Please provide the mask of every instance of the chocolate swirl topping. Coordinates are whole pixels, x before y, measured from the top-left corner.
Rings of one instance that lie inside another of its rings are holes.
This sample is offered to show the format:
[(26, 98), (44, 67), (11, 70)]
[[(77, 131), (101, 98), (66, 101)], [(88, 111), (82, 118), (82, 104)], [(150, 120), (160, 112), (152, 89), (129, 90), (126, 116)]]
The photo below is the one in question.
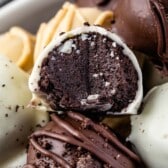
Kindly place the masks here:
[[(125, 168), (123, 167), (138, 167), (141, 162), (138, 156), (131, 151), (120, 142), (115, 135), (111, 133), (109, 129), (102, 125), (98, 125), (89, 119), (79, 114), (72, 112), (68, 112), (67, 115), (62, 118), (57, 116), (54, 114), (51, 115), (52, 122), (51, 122), (44, 128), (32, 134), (30, 138), (30, 145), (28, 155), (28, 165), (40, 166), (38, 164), (42, 164), (49, 158), (50, 162), (54, 162), (54, 166), (59, 166), (67, 168), (76, 167), (80, 168), (82, 163), (82, 167), (93, 167), (94, 164), (97, 167), (101, 166), (102, 167)], [(69, 147), (71, 152), (67, 152)], [(85, 162), (80, 161), (85, 158)], [(77, 155), (73, 154), (77, 152)], [(41, 159), (42, 161), (38, 161)], [(62, 144), (62, 150), (61, 146)]]

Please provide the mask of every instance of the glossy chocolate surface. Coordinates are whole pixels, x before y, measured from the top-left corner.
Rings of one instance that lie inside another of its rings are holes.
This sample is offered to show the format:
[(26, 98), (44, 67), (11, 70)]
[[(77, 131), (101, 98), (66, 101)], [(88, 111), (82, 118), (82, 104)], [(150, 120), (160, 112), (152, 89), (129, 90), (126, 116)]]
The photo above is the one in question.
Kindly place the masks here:
[(28, 157), (27, 166), (34, 166), (36, 167), (41, 166), (45, 167), (46, 166), (74, 167), (79, 168), (83, 167), (88, 168), (95, 166), (96, 168), (100, 167), (104, 167), (123, 168), (127, 167), (131, 168), (140, 166), (141, 162), (138, 156), (135, 154), (122, 144), (112, 132), (102, 125), (97, 124), (85, 117), (79, 114), (72, 112), (68, 112), (66, 117), (59, 117), (55, 115), (56, 114), (51, 115), (52, 121), (48, 123), (46, 127), (40, 130), (33, 133), (30, 139), (30, 145), (28, 153)]

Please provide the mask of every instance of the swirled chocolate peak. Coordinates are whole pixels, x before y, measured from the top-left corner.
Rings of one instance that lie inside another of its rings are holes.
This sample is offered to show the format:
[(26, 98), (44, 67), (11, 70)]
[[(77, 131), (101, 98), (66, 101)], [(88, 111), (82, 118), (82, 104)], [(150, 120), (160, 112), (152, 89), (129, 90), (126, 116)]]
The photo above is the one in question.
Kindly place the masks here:
[(112, 31), (116, 33), (121, 36), (126, 43), (128, 45), (132, 48), (153, 56), (151, 58), (158, 68), (168, 74), (168, 0), (90, 0), (86, 1), (77, 0), (78, 6), (92, 6), (96, 5), (102, 8), (107, 9), (112, 9), (114, 12), (115, 20), (112, 26)]
[(122, 144), (113, 133), (104, 126), (100, 124), (95, 123), (89, 119), (77, 113), (71, 112), (67, 112), (65, 116), (59, 117), (53, 114), (51, 116), (52, 121), (45, 127), (40, 130), (33, 133), (30, 138), (30, 145), (28, 150), (27, 163), (27, 167), (41, 167), (46, 168), (50, 167), (71, 168), (108, 168), (125, 168), (127, 167), (132, 168), (140, 166), (141, 164), (139, 157)]
[(60, 110), (64, 111), (71, 110), (80, 111), (81, 113), (120, 114), (136, 114), (142, 99), (142, 76), (140, 68), (135, 56), (127, 46), (122, 42), (118, 36), (105, 29), (98, 26), (83, 26), (59, 36), (59, 37), (49, 44), (39, 57), (33, 69), (29, 82), (30, 89), (35, 96), (31, 102), (32, 105), (37, 106), (42, 104), (50, 110), (55, 111)]

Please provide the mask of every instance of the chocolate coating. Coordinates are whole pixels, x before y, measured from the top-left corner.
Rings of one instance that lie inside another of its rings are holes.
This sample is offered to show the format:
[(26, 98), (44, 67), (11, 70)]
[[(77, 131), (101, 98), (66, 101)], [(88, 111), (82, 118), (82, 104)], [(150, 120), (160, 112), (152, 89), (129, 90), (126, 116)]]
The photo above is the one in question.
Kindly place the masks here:
[(68, 112), (66, 116), (59, 117), (53, 114), (51, 116), (52, 122), (48, 123), (46, 127), (32, 134), (30, 138), (30, 144), (28, 152), (27, 162), (28, 166), (41, 167), (64, 167), (71, 168), (69, 167), (78, 168), (98, 168), (102, 167), (107, 168), (107, 167), (120, 168), (124, 168), (128, 167), (131, 168), (135, 167), (142, 166), (139, 157), (123, 145), (112, 132), (102, 125), (97, 124), (85, 117), (79, 114), (72, 112)]
[(168, 25), (166, 16), (167, 10), (165, 7), (165, 2), (167, 1), (147, 0), (125, 0), (123, 1), (118, 1), (118, 4), (114, 10), (115, 16), (116, 16), (114, 24), (112, 26), (112, 31), (120, 35), (129, 46), (136, 50), (143, 52), (152, 56), (151, 59), (157, 66), (159, 69), (166, 72), (168, 69), (168, 35), (167, 33), (168, 29)]
[(110, 9), (114, 11), (115, 19), (112, 26), (112, 32), (114, 32), (121, 36), (126, 43), (132, 48), (139, 51), (143, 52), (152, 56), (151, 59), (157, 66), (161, 70), (167, 74), (168, 74), (168, 17), (167, 19), (168, 11), (168, 0), (125, 0), (93, 1), (95, 0), (89, 1), (83, 1), (77, 0), (77, 5), (88, 6), (92, 6), (96, 5), (104, 9)]

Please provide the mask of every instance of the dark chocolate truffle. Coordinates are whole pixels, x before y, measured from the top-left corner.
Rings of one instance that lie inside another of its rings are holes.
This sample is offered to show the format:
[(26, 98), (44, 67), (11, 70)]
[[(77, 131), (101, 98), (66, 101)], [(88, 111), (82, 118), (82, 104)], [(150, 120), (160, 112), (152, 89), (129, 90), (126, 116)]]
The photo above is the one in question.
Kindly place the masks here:
[(140, 158), (121, 143), (113, 133), (106, 127), (100, 124), (96, 124), (88, 118), (76, 113), (72, 112), (67, 112), (65, 116), (61, 116), (59, 117), (53, 114), (51, 116), (52, 121), (40, 130), (33, 133), (30, 138), (30, 145), (28, 151), (27, 162), (27, 166), (47, 168), (49, 167), (82, 168), (105, 168), (109, 167), (116, 168), (132, 168), (142, 166), (141, 163)]
[(134, 49), (145, 53), (151, 55), (151, 60), (156, 64), (157, 68), (168, 75), (168, 16), (168, 0), (107, 0), (109, 1), (103, 0), (87, 0), (83, 1), (81, 0), (77, 0), (77, 4), (80, 6), (93, 6), (97, 5), (103, 9), (110, 9), (114, 11), (115, 19), (112, 26), (112, 32), (114, 32), (121, 36), (122, 38), (128, 46)]
[[(67, 110), (73, 110), (85, 113), (89, 112), (94, 112), (104, 114), (136, 114), (138, 108), (142, 99), (142, 83), (141, 70), (134, 54), (129, 49), (120, 39), (119, 37), (103, 28), (96, 26), (83, 26), (85, 27), (78, 28), (70, 32), (68, 32), (60, 36), (49, 45), (42, 53), (37, 61), (30, 78), (29, 83), (30, 88), (37, 98), (38, 95), (53, 111), (60, 110), (66, 111)], [(35, 105), (39, 104), (39, 101), (33, 99), (31, 104)]]

